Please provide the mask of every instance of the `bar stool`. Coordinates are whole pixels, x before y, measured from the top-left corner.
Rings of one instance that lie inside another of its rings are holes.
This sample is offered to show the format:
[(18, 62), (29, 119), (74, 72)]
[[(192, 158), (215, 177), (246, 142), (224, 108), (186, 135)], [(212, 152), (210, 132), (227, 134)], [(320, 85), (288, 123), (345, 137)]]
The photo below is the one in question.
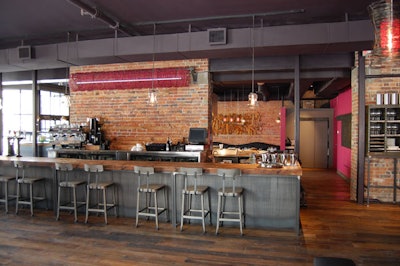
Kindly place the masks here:
[[(75, 218), (74, 222), (78, 222), (77, 211), (80, 206), (85, 206), (86, 202), (77, 202), (77, 188), (82, 187), (85, 193), (85, 189), (84, 185), (87, 183), (83, 180), (71, 180), (70, 175), (74, 169), (73, 168), (72, 164), (68, 163), (55, 163), (55, 168), (57, 172), (58, 188), (58, 199), (56, 220), (59, 220), (60, 214), (60, 210), (74, 210), (74, 218)], [(71, 193), (72, 191), (72, 200), (69, 200), (67, 202), (61, 203), (61, 189), (68, 190), (69, 199), (70, 199)]]
[[(202, 225), (203, 233), (207, 232), (206, 231), (205, 224), (205, 218), (208, 214), (209, 218), (210, 225), (212, 224), (211, 219), (211, 206), (210, 195), (208, 186), (201, 185), (197, 185), (197, 177), (203, 174), (203, 168), (192, 168), (180, 167), (179, 172), (175, 172), (175, 176), (176, 175), (180, 174), (184, 176), (184, 187), (182, 190), (181, 223), (180, 229), (182, 232), (183, 228), (184, 219), (189, 219), (189, 223), (191, 219), (197, 219), (202, 221)], [(192, 201), (196, 196), (200, 196), (200, 209), (196, 209), (192, 208)], [(208, 199), (208, 209), (204, 208), (205, 203), (204, 196), (207, 193)], [(192, 180), (193, 185), (187, 185), (191, 181), (188, 179)]]
[[(105, 214), (104, 215), (106, 225), (108, 223), (107, 218), (107, 211), (112, 208), (114, 209), (114, 213), (117, 218), (117, 208), (115, 192), (115, 185), (113, 181), (107, 182), (100, 182), (100, 174), (104, 172), (104, 168), (103, 165), (98, 165), (84, 164), (84, 171), (88, 173), (87, 183), (86, 202), (86, 214), (85, 223), (89, 222), (88, 221), (89, 212), (101, 213)], [(95, 191), (97, 200), (95, 204), (91, 206), (90, 203), (90, 191)], [(112, 195), (112, 203), (107, 203), (107, 190), (111, 189)], [(100, 192), (102, 192), (102, 196), (103, 198), (101, 203), (100, 201)]]
[[(30, 205), (31, 216), (35, 215), (34, 214), (33, 210), (35, 202), (46, 200), (46, 196), (45, 177), (26, 177), (25, 174), (26, 165), (20, 161), (15, 161), (14, 166), (16, 169), (16, 180), (17, 184), (16, 203), (16, 215), (18, 212), (19, 204), (26, 205)], [(43, 197), (36, 196), (35, 198), (33, 191), (33, 185), (40, 182), (44, 183), (43, 184)], [(25, 184), (29, 186), (29, 198), (21, 198), (22, 190), (21, 186)]]
[[(154, 176), (155, 172), (153, 167), (134, 166), (134, 173), (138, 174), (137, 200), (136, 211), (136, 227), (138, 226), (139, 216), (151, 217), (155, 217), (156, 229), (159, 230), (158, 216), (164, 212), (166, 213), (167, 222), (169, 220), (168, 205), (168, 194), (166, 186), (164, 184), (160, 184), (150, 183), (150, 176)], [(164, 197), (164, 207), (159, 207), (157, 195), (160, 191), (163, 191)], [(146, 205), (140, 209), (140, 196), (143, 192), (145, 196)], [(142, 174), (146, 176), (146, 181), (142, 185), (141, 178)], [(151, 205), (152, 197), (154, 197), (154, 205)]]
[[(243, 196), (244, 188), (236, 186), (236, 177), (241, 175), (240, 169), (217, 169), (217, 175), (222, 177), (222, 187), (218, 191), (218, 198), (217, 217), (216, 234), (218, 234), (220, 224), (225, 221), (234, 222), (239, 222), (241, 235), (243, 235), (244, 215), (243, 200)], [(228, 196), (233, 198), (237, 197), (238, 201), (238, 211), (225, 211), (225, 203)], [(226, 178), (229, 178), (232, 184), (232, 187), (226, 187)], [(238, 217), (231, 217), (236, 216)]]
[(15, 199), (15, 197), (13, 197), (9, 196), (9, 182), (12, 182), (10, 181), (15, 180), (15, 177), (13, 176), (5, 176), (1, 175), (0, 178), (0, 183), (3, 184), (4, 188), (4, 197), (2, 198), (0, 198), (0, 202), (5, 204), (5, 213), (8, 213), (8, 209), (9, 201)]

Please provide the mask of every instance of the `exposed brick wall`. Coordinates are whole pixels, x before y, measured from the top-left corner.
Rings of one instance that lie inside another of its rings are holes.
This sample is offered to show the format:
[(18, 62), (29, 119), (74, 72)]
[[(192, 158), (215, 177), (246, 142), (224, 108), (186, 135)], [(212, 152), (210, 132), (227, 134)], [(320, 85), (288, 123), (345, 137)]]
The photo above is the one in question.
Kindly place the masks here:
[[(194, 67), (199, 74), (197, 83), (190, 82), (190, 87), (156, 88), (158, 101), (157, 106), (151, 106), (147, 104), (149, 88), (115, 90), (71, 91), (70, 123), (75, 124), (86, 123), (87, 118), (95, 117), (100, 119), (106, 138), (111, 141), (110, 149), (128, 150), (137, 143), (158, 142), (166, 142), (168, 135), (174, 143), (188, 136), (190, 127), (204, 127), (209, 128), (211, 123), (211, 91), (208, 78), (208, 60), (204, 59), (192, 60), (158, 61), (154, 63), (155, 68), (188, 67)], [(79, 73), (145, 69), (152, 69), (154, 62), (141, 62), (137, 63), (98, 65), (71, 67), (70, 74)]]
[(351, 78), (352, 77), (351, 83), (352, 97), (352, 114), (351, 137), (351, 171), (350, 190), (350, 194), (351, 200), (356, 200), (357, 194), (357, 174), (358, 156), (357, 158), (358, 152), (358, 140), (359, 142), (358, 133), (358, 129), (359, 121), (358, 117), (359, 113), (358, 100), (359, 102), (358, 92), (359, 88), (358, 83), (358, 67), (352, 70)]
[(218, 102), (218, 114), (243, 113), (259, 112), (261, 115), (261, 126), (259, 134), (253, 135), (213, 135), (213, 141), (227, 143), (235, 145), (253, 142), (263, 142), (276, 145), (280, 145), (280, 124), (276, 123), (276, 119), (279, 115), (281, 109), (282, 101), (270, 101), (264, 102), (260, 101), (259, 106), (255, 109), (250, 109), (247, 104), (249, 103), (247, 102), (226, 101), (228, 102)]
[[(352, 74), (352, 86), (353, 108), (352, 139), (352, 162), (351, 197), (354, 201), (356, 199), (357, 177), (357, 157), (358, 141), (365, 141), (363, 140), (358, 140), (358, 84), (357, 75), (358, 69), (355, 69)], [(372, 105), (376, 104), (376, 97), (377, 93), (400, 93), (400, 77), (396, 77), (392, 78), (370, 78), (366, 80), (366, 94), (365, 99), (366, 105)], [(394, 177), (393, 168), (393, 159), (378, 158), (374, 158), (370, 166), (370, 170), (371, 184), (375, 185), (392, 186)], [(377, 58), (370, 54), (366, 56), (366, 74), (369, 75), (394, 74), (400, 74), (400, 59), (384, 60)], [(393, 188), (370, 188), (370, 199), (377, 199), (384, 202), (391, 202), (393, 199)], [(365, 178), (364, 176), (365, 185), (367, 185), (368, 165), (367, 159), (365, 159)], [(397, 178), (397, 184), (400, 180), (400, 177), (398, 173)], [(367, 197), (367, 193), (365, 190), (365, 198)], [(399, 196), (397, 201), (400, 201)]]

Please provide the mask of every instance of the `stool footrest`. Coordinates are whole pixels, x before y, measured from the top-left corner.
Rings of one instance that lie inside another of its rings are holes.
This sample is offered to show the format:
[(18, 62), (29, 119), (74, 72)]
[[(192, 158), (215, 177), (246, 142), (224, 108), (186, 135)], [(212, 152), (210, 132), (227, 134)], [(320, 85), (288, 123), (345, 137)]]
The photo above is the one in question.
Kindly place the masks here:
[[(142, 216), (146, 216), (155, 217), (157, 215), (159, 215), (168, 210), (166, 209), (168, 208), (158, 207), (157, 209), (158, 212), (155, 211), (155, 207), (146, 207), (138, 211), (138, 215)], [(146, 212), (146, 210), (149, 210), (154, 212)]]
[[(22, 198), (20, 197), (19, 201), (18, 199), (18, 204), (26, 204), (30, 205), (31, 203), (29, 198)], [(33, 197), (33, 202), (36, 202), (46, 200), (46, 198), (44, 197)], [(17, 199), (16, 197), (15, 199)]]
[[(58, 208), (61, 210), (73, 210), (75, 209), (74, 204), (73, 202), (64, 202), (66, 203), (62, 203)], [(79, 208), (86, 205), (86, 202), (77, 202), (76, 205), (77, 208)]]

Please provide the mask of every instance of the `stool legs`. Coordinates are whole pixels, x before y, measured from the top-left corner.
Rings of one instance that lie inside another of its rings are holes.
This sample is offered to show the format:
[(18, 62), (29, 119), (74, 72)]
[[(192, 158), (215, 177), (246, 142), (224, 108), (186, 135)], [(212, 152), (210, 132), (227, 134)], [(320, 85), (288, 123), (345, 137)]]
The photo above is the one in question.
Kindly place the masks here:
[(33, 216), (33, 187), (32, 183), (29, 184), (30, 198), (30, 206), (31, 216)]
[[(72, 209), (74, 212), (74, 222), (77, 222), (78, 220), (78, 210), (77, 191), (77, 187), (75, 186), (70, 187), (66, 186), (59, 186), (58, 189), (58, 200), (57, 209), (56, 220), (59, 220), (60, 218), (60, 211), (61, 209), (70, 210)], [(69, 202), (67, 203), (70, 204), (72, 203), (73, 206), (61, 205), (61, 188), (68, 189), (68, 190), (72, 189), (72, 202)], [(80, 204), (79, 207), (82, 206), (83, 202), (78, 203)]]
[[(33, 212), (34, 203), (35, 199), (38, 200), (46, 200), (46, 191), (45, 182), (46, 181), (42, 180), (36, 182), (43, 182), (44, 190), (44, 197), (42, 198), (40, 197), (36, 198), (34, 197), (33, 192), (33, 188), (34, 182), (27, 183), (23, 183), (17, 182), (16, 209), (15, 213), (18, 214), (19, 208), (19, 204), (23, 204), (30, 205), (30, 208), (31, 216), (34, 216), (34, 210)], [(21, 185), (24, 184), (25, 184), (29, 186), (28, 191), (29, 189), (29, 201), (25, 200), (21, 200), (21, 189), (22, 191)], [(46, 205), (47, 207), (47, 203), (46, 201)]]
[(9, 182), (12, 180), (15, 180), (15, 178), (9, 177), (9, 178), (1, 180), (0, 183), (3, 184), (4, 188), (4, 198), (2, 198), (1, 197), (0, 202), (3, 202), (5, 205), (5, 212), (7, 215), (8, 211), (8, 208), (9, 200), (12, 200), (13, 198), (10, 199), (9, 196), (8, 190), (9, 186)]
[[(243, 195), (241, 195), (237, 196), (238, 204), (238, 211), (236, 212), (231, 212), (225, 211), (225, 208), (226, 196), (222, 195), (219, 195), (218, 198), (217, 217), (216, 234), (218, 234), (220, 225), (222, 225), (224, 220), (225, 221), (232, 221), (239, 222), (240, 230), (240, 234), (243, 235), (244, 219), (243, 199)], [(226, 219), (225, 214), (232, 215), (238, 215), (238, 218), (227, 218)]]
[[(158, 217), (162, 212), (166, 212), (166, 217), (168, 222), (169, 218), (169, 211), (168, 207), (169, 205), (168, 200), (168, 196), (165, 188), (162, 189), (154, 191), (152, 191), (146, 192), (148, 191), (142, 191), (138, 190), (137, 194), (136, 215), (136, 227), (138, 227), (139, 217), (140, 216), (146, 216), (147, 218), (152, 217), (154, 216), (156, 225), (156, 230), (160, 229), (159, 228), (159, 221)], [(160, 190), (163, 190), (164, 198), (164, 202), (165, 206), (163, 207), (159, 207), (158, 202), (158, 197), (157, 195)], [(140, 209), (140, 194), (144, 192), (145, 196), (146, 205), (144, 208)], [(154, 200), (154, 206), (151, 206), (152, 201), (152, 197)], [(151, 211), (152, 209), (154, 212), (153, 214)], [(149, 198), (148, 196), (149, 193)]]
[[(209, 216), (209, 220), (210, 224), (212, 224), (211, 215), (211, 207), (210, 194), (208, 190), (204, 193), (198, 194), (182, 192), (181, 218), (181, 222), (180, 229), (182, 232), (183, 228), (184, 218), (188, 219), (189, 224), (190, 223), (190, 219), (201, 219), (203, 233), (207, 232), (206, 231), (205, 222), (205, 218), (208, 214)], [(194, 196), (200, 196), (200, 210), (196, 210), (192, 209), (192, 201)], [(205, 209), (205, 199), (204, 194), (207, 193), (208, 201), (208, 210)], [(191, 214), (195, 212), (202, 214), (199, 216), (195, 216)], [(185, 202), (188, 207), (189, 208), (185, 209)]]
[(18, 202), (19, 204), (20, 190), (20, 185), (21, 184), (17, 183), (17, 187), (16, 198), (16, 207), (15, 214), (18, 214), (18, 209), (19, 205)]
[(90, 190), (89, 185), (87, 185), (86, 200), (86, 207), (85, 222), (86, 223), (88, 222), (89, 210), (90, 203), (89, 202), (90, 194)]
[(238, 199), (239, 212), (239, 216), (240, 232), (242, 236), (243, 234), (243, 207), (242, 196), (239, 196)]
[[(105, 213), (104, 214), (105, 224), (108, 224), (108, 218), (107, 214), (108, 208), (112, 208), (111, 207), (115, 208), (114, 213), (115, 211), (115, 216), (117, 216), (115, 190), (114, 185), (108, 187), (100, 188), (95, 188), (91, 189), (89, 185), (87, 187), (86, 208), (86, 212), (85, 223), (89, 222), (88, 221), (89, 212)], [(96, 190), (97, 206), (97, 208), (90, 208), (90, 191), (92, 190)], [(111, 203), (107, 203), (107, 188), (113, 189), (112, 190), (112, 198), (113, 202)], [(101, 203), (100, 201), (100, 194), (98, 193), (101, 193), (102, 199)]]
[(5, 212), (8, 213), (8, 182), (5, 182), (4, 185), (5, 189), (4, 187), (5, 200), (4, 198), (5, 208)]

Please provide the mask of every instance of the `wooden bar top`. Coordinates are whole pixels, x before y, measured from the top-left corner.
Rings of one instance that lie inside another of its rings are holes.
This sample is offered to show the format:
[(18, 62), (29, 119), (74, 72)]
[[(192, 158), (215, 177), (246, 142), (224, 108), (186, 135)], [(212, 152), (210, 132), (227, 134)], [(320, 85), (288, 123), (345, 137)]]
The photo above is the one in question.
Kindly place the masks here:
[(137, 161), (115, 160), (93, 160), (85, 159), (63, 158), (33, 157), (16, 157), (0, 156), (0, 163), (4, 165), (7, 164), (11, 165), (15, 161), (21, 161), (33, 165), (53, 167), (56, 162), (73, 164), (77, 168), (83, 168), (83, 164), (102, 164), (106, 170), (133, 170), (133, 165), (144, 166), (153, 166), (157, 172), (162, 172), (169, 173), (177, 171), (181, 167), (199, 167), (203, 168), (204, 172), (210, 174), (216, 174), (218, 168), (236, 168), (241, 169), (243, 175), (269, 175), (298, 176), (302, 176), (302, 168), (298, 164), (295, 166), (285, 166), (281, 168), (263, 168), (256, 164), (239, 164), (217, 163), (180, 162), (154, 161)]

